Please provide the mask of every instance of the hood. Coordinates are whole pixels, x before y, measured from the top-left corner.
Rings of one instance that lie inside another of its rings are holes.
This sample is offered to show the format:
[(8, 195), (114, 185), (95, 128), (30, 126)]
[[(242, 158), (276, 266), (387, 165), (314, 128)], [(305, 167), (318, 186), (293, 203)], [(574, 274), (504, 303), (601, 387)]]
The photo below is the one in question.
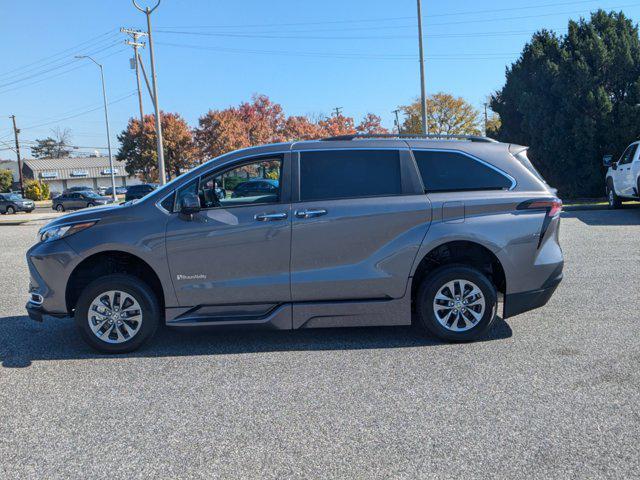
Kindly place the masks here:
[(98, 206), (65, 214), (47, 223), (42, 229), (56, 225), (93, 220), (99, 220), (117, 213), (121, 212), (121, 209), (131, 207), (128, 205), (110, 204), (108, 205)]

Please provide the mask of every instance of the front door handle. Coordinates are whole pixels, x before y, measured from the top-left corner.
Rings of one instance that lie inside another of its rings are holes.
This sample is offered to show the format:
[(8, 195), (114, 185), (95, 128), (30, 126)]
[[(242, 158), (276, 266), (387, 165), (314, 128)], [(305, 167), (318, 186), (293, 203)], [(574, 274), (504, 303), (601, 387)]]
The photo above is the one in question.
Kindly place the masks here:
[(257, 214), (254, 217), (255, 220), (264, 222), (269, 221), (274, 221), (283, 220), (287, 218), (288, 217), (287, 213), (282, 212), (280, 213)]
[(325, 215), (327, 214), (327, 210), (323, 209), (306, 209), (304, 210), (299, 210), (295, 212), (296, 217), (299, 218), (304, 219), (313, 218)]

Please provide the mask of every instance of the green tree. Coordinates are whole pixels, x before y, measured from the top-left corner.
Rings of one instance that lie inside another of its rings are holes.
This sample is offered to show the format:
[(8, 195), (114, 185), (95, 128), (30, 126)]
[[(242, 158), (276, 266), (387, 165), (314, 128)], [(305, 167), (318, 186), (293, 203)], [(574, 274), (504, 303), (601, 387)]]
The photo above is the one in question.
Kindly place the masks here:
[(13, 183), (13, 176), (11, 170), (2, 169), (0, 172), (0, 192), (9, 192)]
[(589, 20), (570, 21), (567, 35), (560, 36), (548, 31), (537, 32), (525, 47), (520, 57), (507, 71), (505, 86), (492, 97), (491, 108), (499, 114), (502, 122), (497, 137), (501, 140), (530, 146), (530, 158), (550, 184), (558, 188), (561, 194), (568, 197), (589, 196), (602, 196), (604, 169), (601, 165), (601, 157), (607, 153), (618, 155), (640, 134), (640, 43), (637, 27), (624, 14), (599, 10), (591, 15)]
[(45, 139), (35, 139), (36, 145), (30, 148), (33, 158), (61, 158), (68, 157), (72, 151), (69, 146), (71, 134), (69, 129), (62, 130), (58, 128), (51, 131), (53, 136), (46, 137)]

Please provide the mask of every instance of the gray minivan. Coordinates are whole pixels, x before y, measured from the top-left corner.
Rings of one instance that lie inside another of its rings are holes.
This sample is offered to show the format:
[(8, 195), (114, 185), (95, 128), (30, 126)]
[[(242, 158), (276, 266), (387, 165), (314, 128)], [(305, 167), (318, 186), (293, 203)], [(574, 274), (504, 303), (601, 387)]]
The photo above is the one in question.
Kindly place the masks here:
[[(161, 321), (173, 327), (216, 326), (249, 326), (285, 329), (416, 324), (420, 329), (447, 341), (470, 341), (483, 337), (498, 314), (499, 299), (503, 300), (503, 319), (545, 305), (562, 279), (563, 257), (558, 241), (561, 202), (528, 161), (525, 148), (478, 137), (447, 139), (389, 136), (342, 136), (323, 140), (267, 145), (229, 153), (199, 166), (139, 200), (67, 214), (41, 228), (38, 241), (26, 254), (31, 276), (27, 309), (31, 318), (74, 315), (81, 335), (93, 348), (110, 353), (133, 351), (152, 336)], [(264, 181), (275, 188), (233, 193), (250, 181)]]

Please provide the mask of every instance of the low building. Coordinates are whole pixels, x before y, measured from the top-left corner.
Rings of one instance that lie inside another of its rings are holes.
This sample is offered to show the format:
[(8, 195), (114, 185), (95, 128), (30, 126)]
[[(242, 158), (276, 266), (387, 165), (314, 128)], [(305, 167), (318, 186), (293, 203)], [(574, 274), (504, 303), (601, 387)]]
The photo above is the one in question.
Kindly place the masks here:
[[(60, 193), (69, 188), (82, 186), (91, 188), (96, 190), (101, 187), (111, 187), (111, 172), (108, 157), (67, 157), (63, 158), (29, 159), (23, 160), (23, 174), (25, 179), (35, 179), (48, 184), (51, 191)], [(125, 163), (114, 159), (113, 164), (116, 186), (125, 186), (143, 183), (137, 177), (129, 175), (125, 169)]]

